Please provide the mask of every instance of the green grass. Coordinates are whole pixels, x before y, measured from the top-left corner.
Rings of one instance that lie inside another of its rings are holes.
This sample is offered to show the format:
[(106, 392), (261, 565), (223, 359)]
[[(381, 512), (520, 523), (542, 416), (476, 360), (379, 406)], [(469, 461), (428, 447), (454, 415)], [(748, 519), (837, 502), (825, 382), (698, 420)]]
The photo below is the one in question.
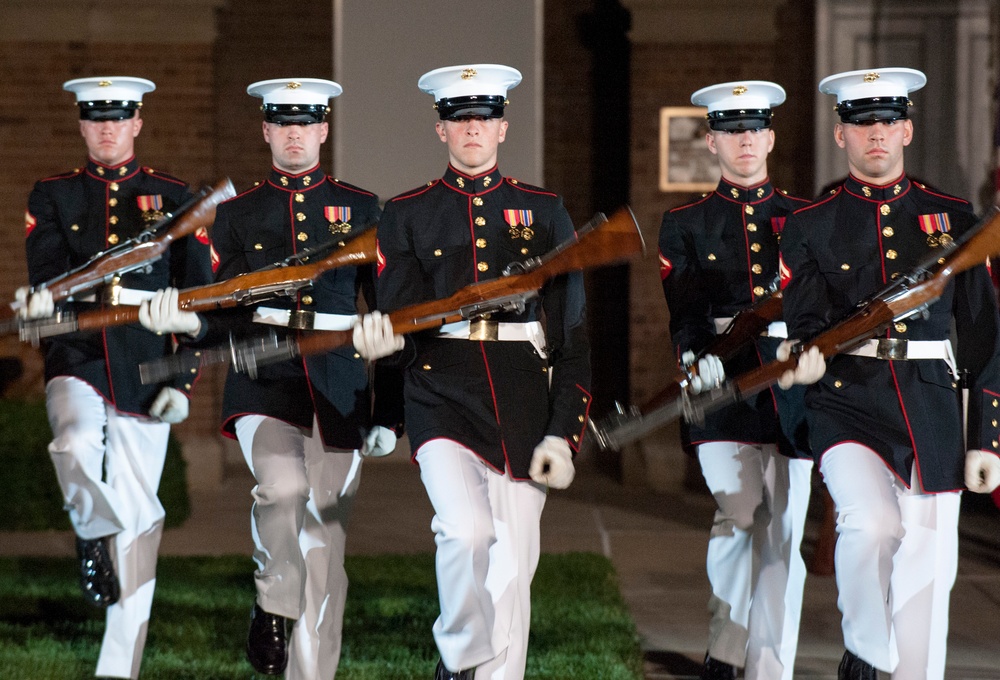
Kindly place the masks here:
[[(240, 557), (208, 558), (162, 557), (159, 564), (157, 587), (141, 676), (143, 680), (242, 679), (254, 677), (243, 650), (253, 592), (251, 559)], [(533, 587), (532, 628), (526, 677), (542, 680), (640, 680), (641, 656), (635, 629), (618, 591), (617, 580), (609, 561), (594, 554), (542, 555)], [(430, 679), (438, 656), (430, 630), (438, 611), (432, 555), (348, 557), (350, 581), (339, 680)], [(86, 605), (76, 590), (72, 559), (3, 558), (0, 565), (0, 678), (30, 678), (34, 680), (81, 680), (92, 677), (103, 631), (103, 613)]]
[[(5, 485), (4, 493), (0, 495), (0, 531), (12, 531), (62, 530), (71, 528), (48, 450), (48, 445), (52, 438), (43, 401), (35, 400), (29, 401), (0, 399), (0, 461), (5, 479), (17, 480), (16, 484)], [(165, 525), (169, 528), (181, 525), (191, 512), (185, 481), (186, 467), (178, 441), (171, 435), (158, 495), (166, 511)]]

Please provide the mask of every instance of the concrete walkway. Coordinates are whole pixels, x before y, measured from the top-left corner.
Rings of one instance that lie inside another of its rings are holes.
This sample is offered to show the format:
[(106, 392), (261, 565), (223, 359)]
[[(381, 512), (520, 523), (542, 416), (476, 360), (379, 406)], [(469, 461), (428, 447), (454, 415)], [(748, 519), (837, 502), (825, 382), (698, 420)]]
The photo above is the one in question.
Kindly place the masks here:
[[(708, 587), (704, 569), (705, 549), (715, 503), (706, 492), (666, 494), (625, 487), (598, 472), (592, 459), (585, 455), (579, 462), (576, 480), (568, 491), (551, 493), (543, 517), (543, 551), (548, 552), (589, 551), (607, 555), (615, 564), (623, 595), (635, 620), (646, 656), (646, 677), (651, 680), (696, 679), (706, 647)], [(1000, 679), (1000, 636), (996, 623), (1000, 615), (1000, 511), (963, 512), (959, 574), (952, 598), (948, 680)], [(434, 546), (430, 527), (432, 512), (415, 467), (399, 452), (389, 458), (366, 462), (348, 539), (348, 554), (408, 553), (431, 552)], [(183, 527), (166, 531), (161, 553), (176, 555), (250, 554), (249, 510), (252, 479), (239, 459), (229, 463), (220, 493), (192, 492), (192, 516)], [(836, 678), (836, 668), (843, 651), (833, 577), (808, 576), (795, 677), (805, 679)], [(70, 532), (0, 533), (0, 555), (73, 555), (73, 540)], [(818, 522), (809, 521), (803, 552), (809, 556), (817, 535)]]

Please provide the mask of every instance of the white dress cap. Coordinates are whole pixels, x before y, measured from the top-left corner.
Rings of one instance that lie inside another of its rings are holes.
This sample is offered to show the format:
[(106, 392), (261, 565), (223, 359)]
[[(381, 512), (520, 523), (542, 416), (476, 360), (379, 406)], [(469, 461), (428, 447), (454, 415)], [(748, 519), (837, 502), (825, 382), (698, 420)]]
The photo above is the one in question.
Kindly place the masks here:
[(895, 67), (857, 70), (831, 75), (819, 82), (819, 89), (822, 93), (835, 95), (837, 100), (836, 108), (843, 122), (873, 122), (879, 120), (893, 120), (907, 117), (909, 103), (908, 94), (923, 87), (927, 80), (925, 74), (915, 69)]
[(780, 85), (769, 81), (751, 80), (727, 82), (702, 88), (691, 95), (692, 104), (708, 108), (706, 117), (712, 130), (743, 130), (769, 127), (773, 113), (772, 109), (785, 101), (786, 93)]
[(418, 89), (434, 97), (435, 105), (442, 119), (473, 115), (489, 117), (502, 117), (508, 91), (520, 83), (522, 79), (521, 73), (515, 68), (496, 64), (469, 64), (439, 68), (426, 73), (418, 79)]
[(106, 76), (81, 78), (66, 81), (63, 85), (63, 89), (75, 93), (81, 119), (97, 121), (130, 119), (141, 106), (143, 94), (154, 90), (156, 85), (151, 81), (143, 78), (121, 76)]
[(155, 90), (155, 85), (152, 81), (142, 78), (122, 76), (106, 76), (81, 78), (70, 80), (63, 84), (63, 89), (75, 93), (77, 102), (104, 101), (120, 101), (141, 102), (143, 94)]
[(255, 82), (247, 87), (247, 93), (263, 99), (262, 109), (268, 122), (283, 124), (308, 124), (321, 122), (329, 111), (329, 99), (340, 95), (344, 89), (337, 83), (330, 80), (310, 78), (281, 78)]

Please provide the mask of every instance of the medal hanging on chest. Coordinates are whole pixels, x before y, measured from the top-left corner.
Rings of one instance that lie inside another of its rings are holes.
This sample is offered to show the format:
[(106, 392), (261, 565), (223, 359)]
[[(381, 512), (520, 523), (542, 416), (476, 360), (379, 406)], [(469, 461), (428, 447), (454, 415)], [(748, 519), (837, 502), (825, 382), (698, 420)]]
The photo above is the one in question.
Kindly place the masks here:
[(918, 215), (918, 221), (921, 229), (927, 236), (927, 243), (929, 247), (935, 248), (941, 245), (948, 245), (952, 240), (950, 233), (950, 219), (947, 213)]
[(531, 240), (534, 235), (534, 230), (530, 228), (533, 223), (533, 210), (504, 209), (503, 213), (505, 222), (509, 225), (509, 234), (511, 238), (515, 240), (519, 238), (526, 240)]
[(348, 206), (324, 206), (324, 213), (325, 217), (329, 223), (329, 229), (332, 235), (347, 234), (352, 228), (350, 223), (351, 215), (351, 208)]
[(162, 209), (163, 204), (162, 199), (162, 195), (142, 195), (137, 197), (137, 203), (142, 215), (143, 220), (147, 224), (157, 221), (164, 216)]

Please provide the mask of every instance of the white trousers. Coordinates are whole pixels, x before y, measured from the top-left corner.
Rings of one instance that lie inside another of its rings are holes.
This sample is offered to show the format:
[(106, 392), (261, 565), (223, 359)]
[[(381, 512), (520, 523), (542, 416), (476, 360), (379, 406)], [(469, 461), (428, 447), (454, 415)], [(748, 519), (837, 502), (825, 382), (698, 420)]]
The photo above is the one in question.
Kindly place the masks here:
[(80, 538), (90, 540), (112, 535), (110, 550), (120, 583), (120, 600), (107, 609), (105, 630), (95, 675), (122, 678), (138, 678), (155, 584), (157, 555), (163, 527), (164, 511), (157, 494), (166, 453), (169, 425), (156, 421), (119, 414), (100, 394), (84, 381), (70, 377), (56, 377), (46, 384), (46, 407), (54, 438), (48, 448), (74, 529)]
[(263, 610), (295, 621), (289, 641), (289, 662), (284, 677), (289, 680), (331, 680), (335, 677), (341, 651), (342, 624), (348, 584), (344, 561), (347, 526), (354, 497), (360, 483), (361, 453), (324, 447), (314, 418), (312, 432), (273, 418), (254, 415), (237, 418), (235, 429), (245, 459), (257, 483), (252, 491), (253, 503), (251, 525), (255, 549), (257, 602)]
[(533, 482), (516, 481), (489, 468), (472, 451), (451, 440), (437, 439), (425, 443), (416, 454), (421, 478), (435, 512), (431, 527), (435, 534), (438, 592), (441, 612), (432, 629), (444, 666), (453, 671), (475, 668), (475, 680), (519, 680), (524, 676), (530, 623), (530, 586), (540, 556), (540, 519), (547, 491)]
[(911, 488), (907, 489), (873, 450), (852, 442), (835, 446), (823, 455), (820, 468), (836, 506), (838, 539), (834, 556), (845, 647), (880, 670), (892, 673), (893, 680), (938, 680), (944, 677), (950, 596), (957, 572), (960, 493), (922, 493), (913, 472)]
[(711, 613), (708, 652), (713, 658), (745, 669), (745, 678), (756, 680), (789, 680), (793, 677), (806, 568), (800, 550), (811, 489), (812, 460), (790, 459), (777, 453), (776, 446), (726, 442), (710, 442), (696, 447), (703, 475), (718, 505), (710, 535), (707, 557), (707, 573), (712, 591), (708, 606)]

